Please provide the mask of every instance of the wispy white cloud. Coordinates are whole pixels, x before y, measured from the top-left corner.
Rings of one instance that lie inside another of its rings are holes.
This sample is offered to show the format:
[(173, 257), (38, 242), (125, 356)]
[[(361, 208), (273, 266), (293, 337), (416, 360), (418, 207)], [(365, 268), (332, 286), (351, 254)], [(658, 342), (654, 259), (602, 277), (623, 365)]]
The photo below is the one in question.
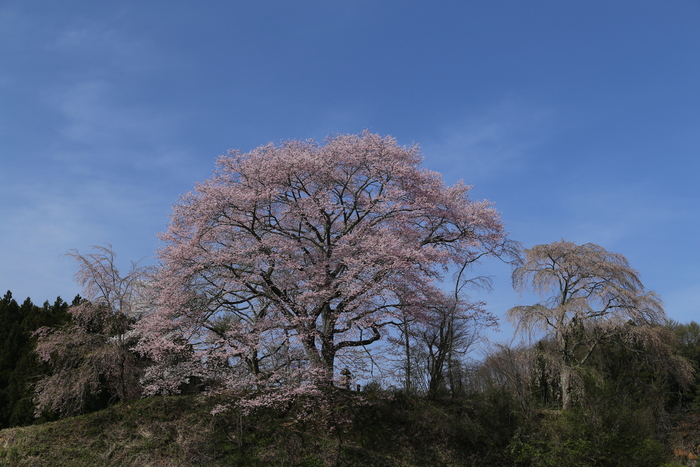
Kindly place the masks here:
[[(164, 199), (149, 199), (144, 191), (135, 190), (127, 184), (119, 184), (117, 180), (110, 181), (86, 179), (72, 186), (59, 180), (52, 184), (27, 182), (23, 187), (13, 186), (12, 204), (1, 209), (4, 221), (0, 226), (0, 236), (4, 239), (0, 248), (0, 283), (21, 297), (28, 296), (40, 300), (60, 295), (65, 299), (73, 298), (67, 296), (78, 292), (72, 279), (75, 266), (60, 255), (73, 248), (85, 250), (91, 245), (107, 242), (113, 243), (116, 250), (125, 261), (145, 257), (152, 258), (157, 241), (155, 235), (158, 230), (162, 230), (167, 220)], [(3, 199), (11, 199), (8, 190), (1, 190), (0, 195)], [(33, 297), (37, 290), (46, 295), (42, 297)]]
[(423, 144), (424, 153), (430, 157), (429, 163), (434, 162), (442, 166), (451, 167), (450, 173), (456, 172), (468, 174), (469, 180), (491, 178), (495, 176), (522, 170), (531, 162), (534, 155), (534, 149), (545, 142), (555, 130), (554, 120), (555, 114), (553, 110), (515, 102), (504, 102), (478, 114), (470, 114), (460, 121), (446, 125), (439, 131), (434, 139)]
[(177, 129), (180, 122), (178, 115), (138, 104), (120, 101), (120, 93), (118, 87), (108, 81), (102, 80), (86, 80), (72, 83), (61, 88), (52, 90), (47, 96), (47, 101), (62, 115), (61, 133), (71, 142), (89, 145), (98, 145), (105, 148), (117, 146), (124, 147), (137, 147), (141, 145), (151, 146), (177, 133)]
[[(638, 239), (647, 238), (663, 226), (673, 225), (682, 219), (686, 219), (688, 206), (682, 201), (671, 197), (663, 198), (649, 192), (644, 186), (634, 182), (621, 183), (615, 186), (607, 186), (603, 184), (587, 183), (564, 186), (553, 180), (550, 194), (537, 193), (534, 197), (536, 202), (546, 200), (537, 211), (529, 206), (526, 210), (509, 213), (512, 222), (511, 227), (523, 236), (523, 242), (548, 243), (562, 238), (579, 243), (592, 242), (611, 248), (622, 245), (634, 238)], [(526, 198), (529, 193), (522, 193)]]
[[(154, 99), (144, 99), (139, 93), (143, 85), (154, 82), (167, 55), (160, 53), (144, 33), (130, 35), (123, 17), (92, 21), (78, 15), (53, 22), (35, 36), (29, 34), (32, 24), (43, 24), (40, 15), (31, 16), (28, 11), (0, 9), (0, 25), (13, 22), (12, 46), (8, 46), (9, 54), (15, 57), (28, 50), (35, 59), (0, 74), (0, 84), (22, 85), (18, 106), (29, 109), (28, 124), (32, 115), (40, 116), (42, 124), (24, 127), (25, 133), (1, 140), (2, 168), (0, 172), (0, 238), (0, 286), (11, 289), (19, 299), (31, 295), (36, 301), (60, 295), (67, 299), (77, 291), (72, 279), (74, 264), (60, 255), (73, 248), (85, 250), (91, 245), (110, 242), (125, 261), (152, 257), (158, 244), (156, 233), (165, 229), (171, 204), (179, 193), (190, 187), (198, 161), (180, 137), (183, 123), (180, 113)], [(33, 83), (24, 85), (20, 78), (45, 61), (61, 65), (40, 76), (32, 75)]]
[(132, 31), (130, 25), (132, 16), (135, 12), (125, 7), (120, 9), (117, 6), (115, 11), (103, 15), (99, 18), (82, 16), (73, 17), (63, 25), (55, 29), (52, 35), (45, 45), (46, 49), (52, 53), (63, 54), (66, 58), (82, 61), (81, 66), (76, 69), (76, 72), (104, 74), (109, 71), (130, 75), (141, 75), (155, 73), (162, 69), (164, 63), (175, 58), (171, 53), (158, 46), (144, 31)]

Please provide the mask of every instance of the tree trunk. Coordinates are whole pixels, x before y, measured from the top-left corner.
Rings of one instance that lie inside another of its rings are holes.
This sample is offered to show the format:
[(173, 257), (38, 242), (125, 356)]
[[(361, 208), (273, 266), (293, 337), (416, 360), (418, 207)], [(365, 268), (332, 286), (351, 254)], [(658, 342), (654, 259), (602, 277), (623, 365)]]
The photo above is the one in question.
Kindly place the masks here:
[(407, 317), (405, 315), (403, 323), (404, 327), (403, 331), (404, 339), (405, 357), (406, 355), (405, 366), (405, 389), (408, 394), (412, 391), (412, 383), (411, 379), (412, 367), (411, 355), (409, 322)]
[(428, 392), (430, 397), (435, 397), (444, 386), (444, 371), (445, 356), (444, 349), (438, 344), (435, 353), (429, 344), (429, 361), (428, 365), (429, 377), (430, 378), (429, 383)]
[(301, 339), (304, 349), (305, 353), (309, 360), (310, 365), (313, 369), (318, 370), (324, 368), (324, 363), (319, 352), (315, 342), (315, 336), (311, 333), (307, 332)]
[(260, 373), (260, 369), (259, 362), (258, 352), (256, 348), (254, 348), (250, 351), (249, 358), (249, 368), (253, 375), (257, 377)]
[(334, 362), (337, 351), (334, 340), (334, 331), (336, 319), (332, 310), (329, 304), (325, 304), (321, 313), (322, 323), (321, 354), (323, 369), (327, 375), (323, 377), (327, 379), (327, 383), (331, 383), (334, 373)]
[(327, 377), (329, 380), (333, 378), (334, 363), (336, 352), (332, 339), (324, 339), (322, 346), (322, 362), (323, 368), (327, 374)]
[[(562, 409), (567, 410), (571, 408), (572, 402), (571, 388), (572, 378), (572, 371), (571, 363), (573, 359), (569, 347), (571, 329), (566, 329), (561, 332), (558, 338), (559, 346), (561, 350), (561, 364), (560, 381), (562, 400)], [(559, 321), (563, 323), (564, 314), (560, 315)]]
[(561, 386), (562, 402), (562, 409), (566, 410), (570, 409), (572, 405), (571, 386), (571, 382), (572, 370), (568, 365), (564, 364), (561, 369), (560, 382)]

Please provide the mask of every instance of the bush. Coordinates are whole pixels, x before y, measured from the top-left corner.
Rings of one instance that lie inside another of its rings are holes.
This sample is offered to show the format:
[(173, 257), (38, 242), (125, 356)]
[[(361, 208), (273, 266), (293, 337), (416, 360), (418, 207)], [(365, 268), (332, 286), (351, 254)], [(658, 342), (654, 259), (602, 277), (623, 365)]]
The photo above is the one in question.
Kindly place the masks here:
[(576, 408), (563, 412), (551, 411), (538, 420), (531, 434), (513, 442), (510, 450), (517, 465), (540, 466), (556, 466), (565, 465), (573, 467), (599, 466), (656, 467), (665, 460), (665, 450), (662, 444), (653, 438), (653, 428), (648, 410), (606, 407), (606, 410), (598, 411), (587, 408)]

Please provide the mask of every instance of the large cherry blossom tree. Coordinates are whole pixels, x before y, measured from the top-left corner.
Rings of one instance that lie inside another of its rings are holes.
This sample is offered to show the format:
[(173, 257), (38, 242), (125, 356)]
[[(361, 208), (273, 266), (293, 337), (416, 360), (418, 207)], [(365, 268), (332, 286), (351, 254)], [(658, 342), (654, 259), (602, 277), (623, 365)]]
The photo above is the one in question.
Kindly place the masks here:
[(338, 360), (381, 339), (388, 331), (388, 324), (400, 313), (427, 320), (427, 308), (448, 299), (438, 285), (451, 267), (459, 267), (486, 255), (500, 255), (508, 241), (498, 213), (489, 202), (469, 199), (469, 187), (460, 182), (448, 188), (437, 173), (420, 167), (422, 158), (417, 147), (402, 147), (392, 138), (365, 133), (333, 136), (320, 143), (309, 140), (265, 145), (245, 154), (234, 150), (219, 159), (213, 177), (199, 184), (176, 205), (159, 254), (163, 266), (155, 282), (161, 294), (157, 311), (141, 322), (141, 349), (157, 361), (166, 361), (174, 355), (192, 355), (192, 359), (179, 372), (163, 364), (161, 376), (152, 375), (151, 391), (173, 389), (190, 374), (216, 374), (233, 382), (283, 384), (295, 378), (315, 382), (332, 380)]

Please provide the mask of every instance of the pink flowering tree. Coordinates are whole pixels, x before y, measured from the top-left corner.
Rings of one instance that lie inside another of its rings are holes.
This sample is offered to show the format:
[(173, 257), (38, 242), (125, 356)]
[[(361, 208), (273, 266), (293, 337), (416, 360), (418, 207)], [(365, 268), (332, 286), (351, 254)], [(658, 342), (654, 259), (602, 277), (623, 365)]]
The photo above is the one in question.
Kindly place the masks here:
[(173, 355), (191, 351), (192, 359), (175, 371), (167, 365), (152, 368), (150, 391), (171, 391), (193, 374), (219, 379), (224, 385), (324, 385), (333, 380), (337, 363), (383, 338), (398, 315), (428, 319), (427, 309), (448, 297), (438, 286), (446, 272), (485, 255), (497, 255), (508, 241), (497, 211), (487, 202), (469, 199), (469, 187), (460, 182), (448, 188), (437, 173), (422, 168), (418, 147), (400, 147), (394, 139), (366, 133), (328, 137), (322, 144), (312, 141), (289, 141), (277, 146), (270, 143), (245, 154), (234, 150), (219, 159), (213, 177), (199, 184), (176, 205), (159, 254), (163, 266), (155, 282), (160, 292), (157, 310), (138, 325), (143, 337), (140, 348), (154, 360), (166, 362)]
[(41, 328), (35, 333), (38, 337), (36, 351), (38, 358), (52, 367), (52, 373), (36, 383), (35, 392), (36, 416), (51, 410), (65, 416), (81, 413), (90, 408), (90, 401), (106, 397), (109, 402), (139, 398), (141, 394), (140, 378), (146, 364), (134, 350), (137, 339), (132, 327), (148, 308), (147, 288), (149, 269), (132, 262), (130, 269), (125, 276), (119, 273), (111, 245), (94, 247), (94, 253), (82, 254), (74, 249), (67, 254), (79, 263), (75, 279), (82, 287), (85, 299), (70, 307), (71, 322), (58, 328)]

